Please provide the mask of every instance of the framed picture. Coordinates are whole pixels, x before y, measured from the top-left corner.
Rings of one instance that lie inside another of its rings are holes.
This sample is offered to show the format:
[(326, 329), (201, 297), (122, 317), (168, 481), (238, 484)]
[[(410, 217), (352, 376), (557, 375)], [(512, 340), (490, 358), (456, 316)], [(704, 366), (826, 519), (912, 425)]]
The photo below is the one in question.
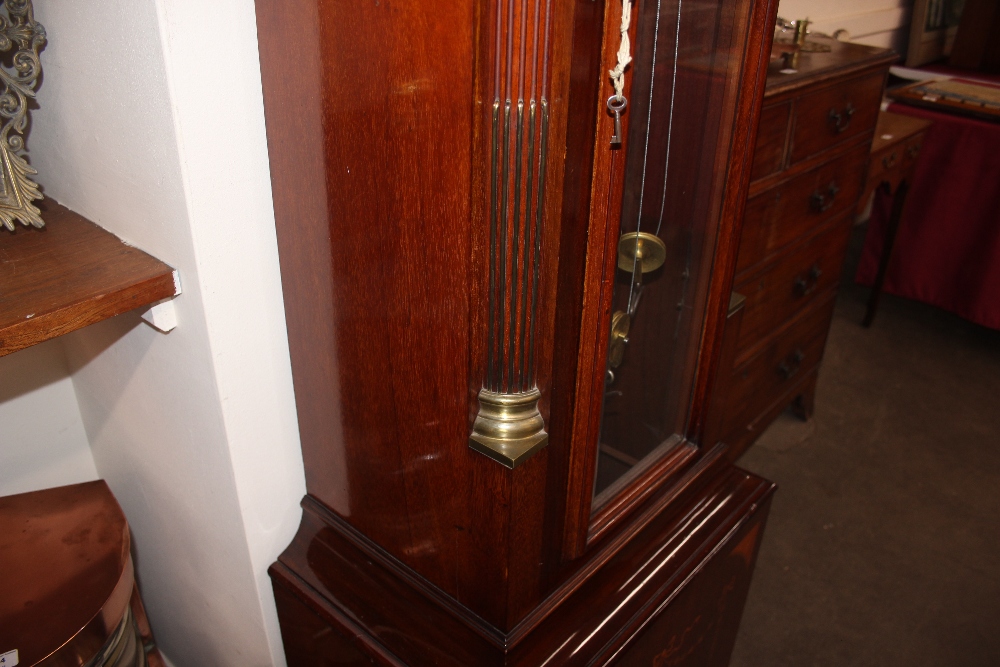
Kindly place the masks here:
[(914, 0), (906, 62), (906, 67), (914, 67), (939, 60), (949, 54), (956, 34), (965, 0)]

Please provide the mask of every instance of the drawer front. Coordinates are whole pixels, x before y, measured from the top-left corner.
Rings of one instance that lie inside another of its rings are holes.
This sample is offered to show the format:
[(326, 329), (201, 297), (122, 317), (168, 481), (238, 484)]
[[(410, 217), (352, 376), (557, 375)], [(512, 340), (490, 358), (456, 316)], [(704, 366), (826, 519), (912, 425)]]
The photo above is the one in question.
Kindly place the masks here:
[(737, 347), (737, 365), (746, 360), (760, 343), (784, 323), (811, 305), (815, 299), (837, 286), (851, 226), (848, 216), (841, 216), (826, 229), (735, 286), (734, 291), (744, 295), (746, 299)]
[(838, 143), (873, 129), (877, 120), (885, 77), (884, 71), (879, 72), (855, 79), (803, 96), (798, 100), (794, 124), (790, 163), (795, 163), (817, 154)]
[[(888, 174), (896, 173), (900, 170), (904, 169), (905, 147), (901, 144), (887, 147), (877, 154), (873, 154), (870, 163), (868, 177), (869, 182), (880, 181)], [(908, 160), (907, 164), (912, 163), (912, 160)]]
[(903, 165), (903, 169), (908, 169), (917, 161), (924, 139), (924, 133), (920, 133), (906, 141), (901, 155)]
[(763, 107), (761, 114), (757, 140), (754, 152), (751, 180), (756, 180), (780, 171), (784, 167), (785, 148), (788, 126), (791, 115), (791, 102), (786, 102), (778, 105)]
[(903, 179), (907, 178), (919, 155), (923, 140), (923, 133), (896, 145), (888, 146), (871, 156), (865, 189), (866, 195), (883, 183), (888, 183), (894, 190)]
[(800, 379), (820, 364), (833, 312), (835, 292), (831, 290), (824, 294), (820, 303), (815, 304), (768, 344), (734, 370), (728, 384), (724, 422), (724, 433), (730, 433), (756, 421), (761, 414), (766, 411), (785, 394), (796, 387)]
[(747, 204), (736, 272), (742, 272), (765, 260), (768, 256), (814, 230), (843, 211), (854, 208), (860, 194), (868, 150), (866, 146), (860, 146), (847, 154), (750, 199)]

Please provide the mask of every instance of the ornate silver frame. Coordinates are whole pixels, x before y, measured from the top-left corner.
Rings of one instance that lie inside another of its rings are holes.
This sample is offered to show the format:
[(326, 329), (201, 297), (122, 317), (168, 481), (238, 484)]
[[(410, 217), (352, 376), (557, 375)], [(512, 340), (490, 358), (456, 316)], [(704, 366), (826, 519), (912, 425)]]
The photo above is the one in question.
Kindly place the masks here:
[(24, 156), (24, 134), (28, 124), (28, 98), (34, 98), (41, 71), (39, 51), (47, 42), (44, 27), (34, 20), (31, 0), (1, 0), (5, 12), (0, 12), (0, 52), (6, 54), (16, 48), (11, 60), (13, 71), (9, 71), (5, 66), (0, 66), (0, 81), (3, 85), (3, 91), (0, 95), (0, 120), (4, 124), (0, 128), (0, 223), (12, 232), (15, 228), (15, 221), (40, 228), (44, 226), (39, 210), (31, 202), (42, 198), (38, 185), (30, 178), (38, 172), (29, 165)]

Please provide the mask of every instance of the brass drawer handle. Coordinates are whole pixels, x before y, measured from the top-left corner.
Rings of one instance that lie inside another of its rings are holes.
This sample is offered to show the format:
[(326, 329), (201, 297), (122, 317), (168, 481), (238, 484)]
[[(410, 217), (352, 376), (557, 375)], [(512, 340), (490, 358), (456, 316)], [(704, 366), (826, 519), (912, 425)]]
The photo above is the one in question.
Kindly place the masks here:
[(824, 212), (830, 209), (833, 205), (837, 194), (839, 193), (840, 189), (836, 182), (831, 181), (827, 187), (825, 193), (818, 190), (813, 193), (810, 198), (810, 203), (814, 212)]
[(794, 283), (795, 293), (799, 296), (805, 296), (815, 291), (818, 285), (819, 280), (822, 275), (822, 271), (818, 264), (814, 264), (809, 270), (805, 277), (797, 277)]
[(910, 159), (916, 158), (919, 153), (921, 149), (921, 144), (916, 144), (908, 147), (907, 152)]
[(828, 120), (837, 134), (842, 133), (847, 130), (850, 125), (852, 118), (856, 111), (852, 104), (848, 102), (841, 113), (834, 108), (829, 109)]
[[(883, 156), (882, 161), (883, 165), (885, 169), (890, 169), (894, 167), (897, 163), (897, 154), (894, 152), (887, 156)], [(911, 151), (911, 158), (913, 155)]]
[(802, 362), (805, 358), (803, 351), (797, 348), (792, 355), (778, 365), (778, 373), (786, 380), (795, 375), (800, 369)]

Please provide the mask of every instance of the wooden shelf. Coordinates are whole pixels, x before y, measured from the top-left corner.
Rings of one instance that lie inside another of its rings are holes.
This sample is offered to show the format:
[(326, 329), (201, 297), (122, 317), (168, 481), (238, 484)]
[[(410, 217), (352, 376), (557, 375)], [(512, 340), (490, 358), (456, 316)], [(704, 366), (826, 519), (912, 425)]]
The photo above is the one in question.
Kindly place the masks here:
[(13, 234), (0, 227), (0, 357), (16, 351), (117, 315), (177, 295), (174, 270), (168, 265), (123, 241), (86, 219), (51, 200), (45, 200), (39, 206), (47, 227), (40, 229), (19, 227)]

